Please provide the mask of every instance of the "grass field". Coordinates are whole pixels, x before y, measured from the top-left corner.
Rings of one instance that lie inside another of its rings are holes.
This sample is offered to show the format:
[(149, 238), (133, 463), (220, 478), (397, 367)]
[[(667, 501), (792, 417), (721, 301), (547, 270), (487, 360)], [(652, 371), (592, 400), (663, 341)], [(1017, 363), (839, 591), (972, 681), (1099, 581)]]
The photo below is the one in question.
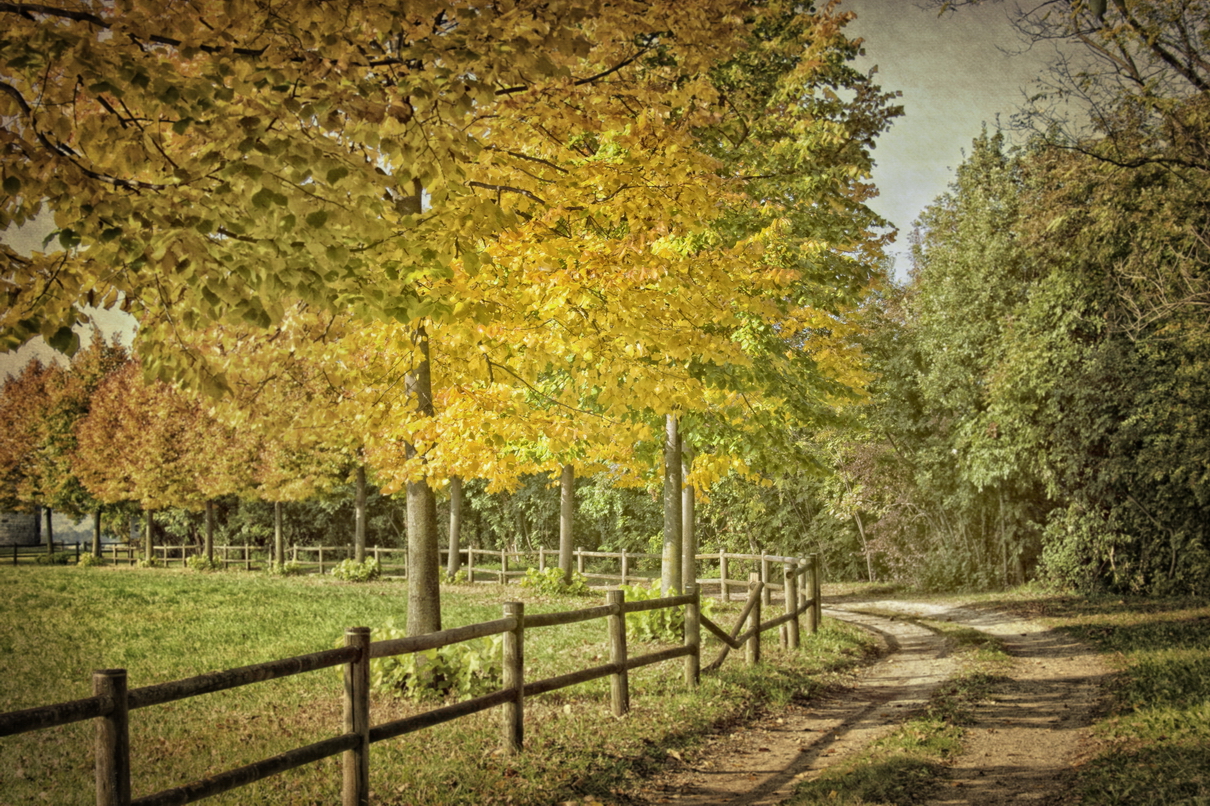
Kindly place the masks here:
[[(400, 581), (352, 585), (318, 577), (278, 578), (240, 572), (201, 574), (179, 570), (0, 567), (0, 712), (89, 696), (93, 669), (127, 668), (131, 688), (326, 649), (340, 642), (345, 628), (405, 621), (405, 590)], [(734, 654), (720, 674), (707, 676), (695, 693), (684, 690), (679, 660), (631, 672), (632, 713), (619, 721), (609, 714), (607, 679), (527, 700), (525, 753), (512, 757), (499, 754), (499, 713), (491, 711), (373, 746), (371, 772), (375, 804), (552, 803), (608, 797), (616, 787), (728, 722), (828, 685), (834, 674), (859, 662), (872, 649), (869, 637), (827, 620), (823, 630), (797, 654), (768, 649), (759, 671), (748, 670)], [(136, 798), (341, 733), (340, 670), (326, 670), (131, 712), (133, 789)], [(92, 724), (81, 723), (0, 740), (0, 804), (92, 804)], [(526, 632), (526, 677), (531, 680), (603, 663), (608, 654), (603, 620)], [(327, 804), (339, 802), (340, 759), (332, 758), (206, 802), (218, 804)], [(476, 585), (443, 590), (443, 617), (446, 628), (499, 618), (503, 600), (527, 600), (527, 612), (574, 609), (601, 603), (604, 598), (534, 599), (515, 587)], [(408, 700), (376, 695), (372, 704), (374, 724), (420, 710)], [(738, 604), (717, 617), (729, 626)], [(712, 658), (715, 644), (707, 642), (705, 655)]]

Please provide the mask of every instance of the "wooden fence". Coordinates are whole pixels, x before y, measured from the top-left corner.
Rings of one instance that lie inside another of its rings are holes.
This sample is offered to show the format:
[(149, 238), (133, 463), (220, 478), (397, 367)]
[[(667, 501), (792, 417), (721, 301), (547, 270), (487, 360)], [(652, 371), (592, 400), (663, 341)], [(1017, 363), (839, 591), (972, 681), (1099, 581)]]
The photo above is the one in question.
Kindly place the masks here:
[(12, 565), (17, 565), (25, 563), (45, 563), (66, 555), (68, 562), (78, 562), (81, 553), (90, 550), (87, 546), (78, 542), (74, 543), (56, 543), (50, 546), (37, 545), (31, 546), (19, 546), (3, 547), (5, 561), (11, 558)]
[[(703, 590), (720, 595), (723, 601), (730, 601), (733, 591), (746, 589), (748, 574), (755, 570), (765, 585), (765, 605), (769, 603), (770, 592), (782, 587), (773, 566), (804, 562), (804, 558), (767, 554), (745, 554), (721, 552), (696, 554), (703, 575), (693, 582)], [(530, 567), (543, 571), (558, 564), (558, 551), (540, 547), (534, 550), (518, 551), (471, 548), (459, 551), (465, 560), (460, 564), (468, 583), (482, 582), (484, 577), (503, 585), (523, 578)], [(631, 585), (647, 583), (659, 578), (661, 555), (648, 553), (589, 551), (577, 548), (574, 552), (574, 567), (592, 583)], [(323, 574), (340, 562), (353, 557), (353, 546), (293, 546), (286, 547), (287, 559), (305, 570)], [(245, 545), (217, 545), (213, 547), (213, 558), (225, 568), (235, 567), (247, 570), (261, 570), (272, 562), (272, 547)], [(386, 576), (406, 576), (406, 549), (371, 546), (366, 548), (366, 556), (377, 560)], [(202, 553), (201, 545), (153, 546), (153, 557), (166, 566), (185, 565), (188, 557)], [(113, 564), (135, 564), (143, 555), (136, 545), (113, 545), (105, 550)], [(449, 549), (440, 549), (439, 567), (445, 569)]]
[[(96, 802), (98, 806), (174, 806), (208, 798), (336, 754), (343, 754), (343, 806), (369, 806), (370, 748), (373, 744), (491, 708), (502, 708), (502, 747), (506, 753), (520, 752), (524, 744), (524, 699), (607, 676), (611, 679), (611, 709), (619, 717), (629, 710), (629, 670), (682, 657), (685, 685), (696, 687), (701, 673), (701, 627), (705, 628), (725, 643), (721, 654), (705, 671), (718, 667), (730, 649), (745, 648), (748, 663), (759, 663), (761, 633), (780, 626), (784, 646), (799, 647), (799, 616), (806, 613), (809, 631), (818, 629), (821, 602), (817, 561), (807, 566), (787, 565), (785, 575), (786, 613), (768, 621), (761, 621), (762, 583), (754, 572), (749, 582), (747, 604), (732, 631), (726, 631), (701, 613), (699, 589), (692, 587), (683, 595), (627, 603), (623, 590), (608, 590), (605, 605), (573, 611), (525, 615), (522, 602), (504, 603), (502, 619), (412, 637), (372, 642), (369, 627), (348, 628), (344, 647), (129, 690), (126, 669), (112, 669), (93, 672), (93, 697), (0, 715), (0, 737), (86, 720), (96, 720), (95, 759)], [(128, 717), (129, 711), (339, 665), (344, 665), (343, 726), (336, 736), (178, 787), (132, 800)], [(492, 693), (375, 726), (370, 725), (370, 660), (428, 650), (497, 634), (504, 636), (502, 688)], [(532, 682), (524, 681), (525, 630), (592, 620), (606, 620), (611, 655), (607, 664)], [(674, 607), (684, 607), (684, 639), (682, 645), (629, 658), (626, 635), (625, 614)]]

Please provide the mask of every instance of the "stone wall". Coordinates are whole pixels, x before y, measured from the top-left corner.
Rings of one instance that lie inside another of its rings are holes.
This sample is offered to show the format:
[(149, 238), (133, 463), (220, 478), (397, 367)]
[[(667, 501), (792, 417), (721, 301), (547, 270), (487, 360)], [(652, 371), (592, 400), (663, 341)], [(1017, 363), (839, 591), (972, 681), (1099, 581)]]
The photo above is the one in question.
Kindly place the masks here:
[(40, 519), (40, 513), (0, 512), (0, 546), (35, 546), (42, 543), (42, 537)]

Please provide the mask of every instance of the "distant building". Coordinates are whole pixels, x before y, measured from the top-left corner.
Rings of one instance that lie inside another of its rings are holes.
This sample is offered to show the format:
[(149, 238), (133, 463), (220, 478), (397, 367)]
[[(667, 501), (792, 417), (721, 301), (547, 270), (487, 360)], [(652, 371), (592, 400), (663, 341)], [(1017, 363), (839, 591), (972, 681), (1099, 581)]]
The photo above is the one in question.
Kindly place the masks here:
[(0, 546), (36, 546), (42, 544), (41, 511), (32, 513), (12, 512), (0, 512)]
[[(0, 546), (36, 546), (45, 544), (45, 510), (38, 508), (34, 513), (0, 511)], [(89, 544), (92, 540), (92, 517), (77, 519), (55, 512), (52, 516), (56, 546), (78, 542)]]

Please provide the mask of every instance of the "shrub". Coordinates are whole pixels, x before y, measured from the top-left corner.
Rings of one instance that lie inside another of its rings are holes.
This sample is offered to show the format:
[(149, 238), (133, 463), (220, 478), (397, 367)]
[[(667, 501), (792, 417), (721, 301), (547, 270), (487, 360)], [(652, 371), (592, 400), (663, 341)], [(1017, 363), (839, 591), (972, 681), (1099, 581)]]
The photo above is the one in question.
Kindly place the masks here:
[(104, 563), (102, 559), (90, 553), (86, 554), (82, 554), (77, 562), (77, 566), (82, 568), (102, 566)]
[[(502, 651), (503, 637), (499, 635), (464, 642), (428, 651), (372, 659), (370, 663), (371, 686), (374, 690), (422, 701), (454, 696), (461, 699), (478, 696), (499, 690), (503, 683)], [(374, 641), (388, 640), (405, 637), (405, 632), (389, 622), (384, 626), (373, 630)]]
[[(635, 641), (658, 641), (677, 642), (683, 640), (684, 630), (684, 616), (682, 607), (674, 607), (627, 613), (626, 618), (627, 639)], [(653, 580), (649, 588), (640, 585), (620, 587), (625, 593), (626, 601), (646, 601), (662, 598), (660, 580)], [(701, 614), (709, 616), (715, 612), (715, 600), (707, 597), (700, 597)]]
[(578, 572), (573, 572), (570, 584), (565, 582), (563, 572), (558, 568), (547, 568), (544, 572), (530, 567), (520, 583), (522, 587), (543, 595), (562, 595), (585, 596), (591, 594), (586, 577)]
[(76, 554), (68, 552), (56, 552), (36, 556), (35, 563), (41, 565), (66, 565), (72, 562), (75, 558)]
[(202, 572), (209, 572), (223, 570), (223, 563), (218, 560), (210, 559), (201, 554), (190, 555), (186, 560), (187, 567), (192, 570)]
[(381, 574), (381, 566), (375, 558), (369, 558), (360, 563), (351, 559), (343, 560), (332, 569), (331, 574), (341, 580), (353, 582), (367, 582), (378, 578)]
[(448, 582), (451, 584), (458, 585), (466, 584), (469, 582), (469, 578), (465, 569), (459, 569), (453, 576), (448, 578)]
[[(275, 576), (281, 576), (285, 577), (302, 575), (306, 573), (306, 569), (302, 564), (295, 561), (288, 561), (282, 564), (270, 563), (266, 568), (266, 573)], [(355, 581), (363, 581), (361, 580), (352, 580)], [(335, 575), (335, 568), (333, 571)], [(339, 577), (343, 579), (346, 577)]]
[(159, 561), (155, 559), (148, 559), (145, 558), (137, 560), (136, 567), (141, 568), (155, 568), (159, 567)]

